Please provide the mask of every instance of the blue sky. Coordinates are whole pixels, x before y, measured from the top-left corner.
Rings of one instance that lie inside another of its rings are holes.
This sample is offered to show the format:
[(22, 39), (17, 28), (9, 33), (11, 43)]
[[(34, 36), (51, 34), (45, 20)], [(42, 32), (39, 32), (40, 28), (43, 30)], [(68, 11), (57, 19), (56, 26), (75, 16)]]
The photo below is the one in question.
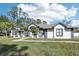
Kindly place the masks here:
[[(1, 13), (6, 14), (10, 9), (10, 8), (18, 6), (18, 5), (22, 3), (0, 3), (0, 15)], [(69, 7), (73, 6), (77, 8), (79, 8), (79, 3), (59, 3), (67, 7), (67, 8), (71, 8)], [(26, 4), (30, 4), (32, 3), (24, 3)], [(51, 4), (51, 3), (50, 2), (50, 4)], [(32, 5), (33, 5), (34, 4), (32, 4)], [(78, 14), (78, 16), (79, 16), (79, 15)]]
[(7, 12), (11, 9), (9, 8), (15, 7), (19, 4), (13, 3), (0, 3), (0, 15), (3, 14), (7, 14)]
[(48, 23), (58, 21), (66, 20), (67, 21), (71, 21), (71, 24), (69, 25), (78, 26), (79, 26), (79, 4), (77, 3), (65, 3), (55, 4), (49, 3), (51, 4), (47, 3), (49, 4), (45, 3), (47, 4), (41, 3), (43, 4), (37, 3), (30, 3), (26, 4), (28, 3), (23, 4), (22, 2), (22, 4), (18, 3), (0, 3), (0, 15), (7, 15), (7, 13), (10, 9), (10, 8), (18, 6), (22, 8), (24, 12), (25, 12), (29, 13), (30, 17), (36, 18), (34, 19), (40, 18), (47, 21)]

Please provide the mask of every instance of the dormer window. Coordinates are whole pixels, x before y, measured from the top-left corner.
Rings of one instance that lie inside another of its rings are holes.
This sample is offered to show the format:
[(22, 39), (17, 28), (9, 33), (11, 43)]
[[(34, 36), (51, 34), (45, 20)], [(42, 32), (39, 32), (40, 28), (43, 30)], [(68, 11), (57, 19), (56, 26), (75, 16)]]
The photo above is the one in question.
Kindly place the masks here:
[(61, 28), (57, 28), (56, 31), (56, 36), (63, 36), (63, 29)]

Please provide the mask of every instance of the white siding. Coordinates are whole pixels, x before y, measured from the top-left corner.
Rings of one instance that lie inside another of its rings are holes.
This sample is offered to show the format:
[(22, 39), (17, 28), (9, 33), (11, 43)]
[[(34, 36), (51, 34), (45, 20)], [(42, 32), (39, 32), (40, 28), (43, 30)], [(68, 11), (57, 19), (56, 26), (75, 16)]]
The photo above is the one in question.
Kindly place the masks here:
[(47, 30), (47, 38), (53, 38), (53, 30)]
[[(63, 26), (59, 24), (56, 26), (55, 25), (54, 32), (54, 38), (59, 39), (71, 39), (71, 31), (70, 30), (66, 31), (64, 27), (65, 26)], [(59, 29), (57, 28), (62, 28), (63, 30), (63, 36), (56, 36), (56, 29)]]
[(74, 33), (74, 37), (79, 37), (79, 32), (75, 32), (77, 33)]
[(29, 32), (29, 36), (33, 38), (33, 36), (32, 32)]
[(69, 39), (71, 39), (71, 30), (66, 30), (68, 31), (65, 30), (64, 34), (64, 38)]
[(12, 38), (13, 34), (13, 30), (12, 29), (10, 35)]

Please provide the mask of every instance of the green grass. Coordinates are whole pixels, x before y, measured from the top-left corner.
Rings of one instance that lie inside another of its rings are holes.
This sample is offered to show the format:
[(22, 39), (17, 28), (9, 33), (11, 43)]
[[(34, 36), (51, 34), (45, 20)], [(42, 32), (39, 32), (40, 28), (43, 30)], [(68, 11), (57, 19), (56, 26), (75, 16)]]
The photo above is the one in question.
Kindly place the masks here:
[(32, 42), (28, 43), (30, 42), (13, 42), (12, 39), (14, 38), (6, 37), (0, 37), (0, 55), (9, 56), (7, 55), (14, 56), (79, 56), (79, 43), (58, 43), (52, 42), (54, 43), (50, 42), (42, 42), (38, 43)]
[(4, 36), (0, 36), (0, 44), (3, 43), (1, 44), (6, 44), (10, 43), (13, 38), (8, 37)]
[(79, 41), (79, 38), (67, 39), (54, 39), (42, 38), (31, 38), (27, 37), (29, 38), (22, 38), (25, 40), (45, 40), (56, 41)]

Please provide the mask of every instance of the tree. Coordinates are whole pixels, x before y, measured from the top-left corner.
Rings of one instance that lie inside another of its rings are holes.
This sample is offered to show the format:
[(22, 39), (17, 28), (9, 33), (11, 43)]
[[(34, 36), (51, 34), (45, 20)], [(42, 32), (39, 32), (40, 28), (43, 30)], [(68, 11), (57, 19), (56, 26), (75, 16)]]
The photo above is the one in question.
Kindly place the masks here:
[(5, 32), (5, 33), (7, 37), (7, 32), (10, 28), (11, 27), (11, 23), (7, 22), (1, 22), (0, 25), (2, 26), (1, 30)]
[(0, 30), (1, 32), (5, 32), (6, 36), (7, 36), (7, 32), (11, 27), (12, 25), (8, 18), (5, 16), (0, 16)]
[(18, 13), (16, 12), (18, 12), (18, 8), (16, 7), (12, 7), (8, 13), (11, 19), (13, 24), (15, 25), (17, 21), (18, 17)]
[(30, 23), (26, 20), (28, 19), (23, 18), (19, 18), (21, 19), (17, 20), (17, 26), (23, 30), (27, 30), (24, 28), (27, 28)]
[(47, 24), (47, 22), (45, 21), (43, 21), (43, 24)]
[(41, 24), (43, 22), (39, 19), (37, 19), (36, 22), (37, 24)]
[(20, 27), (21, 30), (27, 31), (29, 29), (26, 27)]
[(10, 21), (8, 18), (8, 17), (1, 15), (0, 18), (0, 22), (5, 21), (3, 22)]
[(39, 29), (33, 26), (29, 28), (31, 29), (31, 31), (35, 37), (39, 32)]
[(45, 21), (41, 21), (41, 19), (37, 19), (36, 22), (36, 24), (47, 24), (47, 22)]
[(24, 12), (22, 13), (24, 18), (25, 18), (29, 17), (28, 13)]

